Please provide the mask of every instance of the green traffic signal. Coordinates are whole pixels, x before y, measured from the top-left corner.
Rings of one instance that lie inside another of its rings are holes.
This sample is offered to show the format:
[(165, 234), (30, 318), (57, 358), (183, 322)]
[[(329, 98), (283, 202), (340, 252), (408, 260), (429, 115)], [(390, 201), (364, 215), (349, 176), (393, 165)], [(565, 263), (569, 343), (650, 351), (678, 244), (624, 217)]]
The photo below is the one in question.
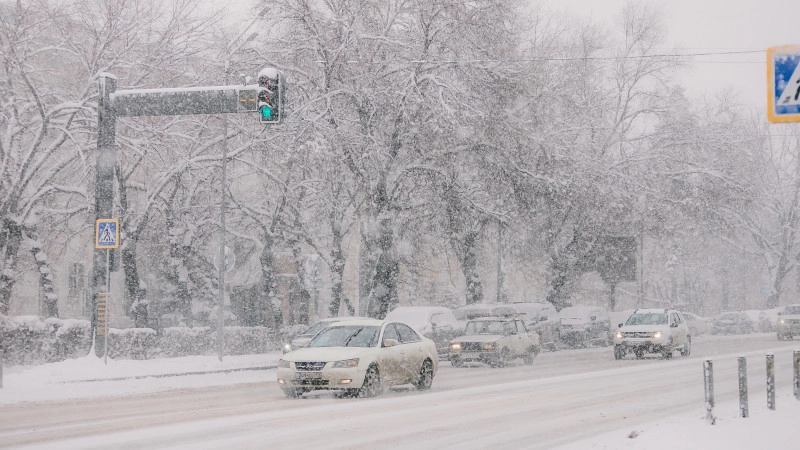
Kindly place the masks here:
[(266, 119), (271, 120), (272, 118), (272, 109), (270, 105), (267, 104), (263, 105), (258, 109), (261, 114), (263, 119)]

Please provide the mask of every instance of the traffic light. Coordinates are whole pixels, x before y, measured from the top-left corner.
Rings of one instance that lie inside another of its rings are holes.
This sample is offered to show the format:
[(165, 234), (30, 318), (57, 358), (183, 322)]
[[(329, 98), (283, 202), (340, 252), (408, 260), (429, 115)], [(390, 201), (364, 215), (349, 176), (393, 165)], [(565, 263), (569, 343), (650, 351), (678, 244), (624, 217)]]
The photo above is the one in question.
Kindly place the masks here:
[(266, 68), (261, 70), (258, 75), (258, 84), (259, 88), (258, 93), (257, 109), (260, 115), (260, 123), (280, 123), (283, 118), (283, 101), (284, 93), (282, 76), (276, 69), (270, 68)]

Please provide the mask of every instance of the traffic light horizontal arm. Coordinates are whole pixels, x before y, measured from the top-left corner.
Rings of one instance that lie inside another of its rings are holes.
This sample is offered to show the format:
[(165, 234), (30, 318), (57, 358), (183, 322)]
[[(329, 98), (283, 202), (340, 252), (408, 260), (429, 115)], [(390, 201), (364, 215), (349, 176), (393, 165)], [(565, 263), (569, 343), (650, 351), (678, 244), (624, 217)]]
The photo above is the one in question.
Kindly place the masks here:
[(256, 98), (259, 87), (255, 85), (241, 86), (232, 86), (150, 89), (126, 90), (118, 91), (110, 94), (110, 102), (116, 116), (143, 116), (233, 113), (257, 111)]

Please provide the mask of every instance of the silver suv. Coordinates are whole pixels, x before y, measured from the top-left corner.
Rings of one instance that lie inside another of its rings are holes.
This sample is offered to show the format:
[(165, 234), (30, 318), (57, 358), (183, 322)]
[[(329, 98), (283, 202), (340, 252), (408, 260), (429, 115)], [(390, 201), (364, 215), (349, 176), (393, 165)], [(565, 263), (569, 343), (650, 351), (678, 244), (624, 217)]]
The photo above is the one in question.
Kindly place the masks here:
[(679, 350), (682, 356), (690, 356), (691, 348), (691, 337), (688, 324), (680, 311), (668, 309), (636, 309), (624, 324), (619, 324), (619, 328), (614, 334), (614, 355), (617, 360), (622, 359), (627, 353), (632, 353), (638, 358), (642, 358), (645, 353), (660, 353), (664, 359), (671, 359), (675, 350)]
[(777, 336), (778, 340), (791, 340), (795, 336), (800, 336), (800, 304), (794, 304), (788, 305), (779, 314), (777, 325)]

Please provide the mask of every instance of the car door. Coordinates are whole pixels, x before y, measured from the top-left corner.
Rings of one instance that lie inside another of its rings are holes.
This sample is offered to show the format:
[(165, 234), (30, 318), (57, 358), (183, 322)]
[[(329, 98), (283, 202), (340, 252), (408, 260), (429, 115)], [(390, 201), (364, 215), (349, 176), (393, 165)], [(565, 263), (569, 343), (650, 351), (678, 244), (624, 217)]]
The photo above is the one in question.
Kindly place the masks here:
[(402, 323), (394, 323), (395, 327), (400, 338), (400, 344), (401, 352), (402, 362), (399, 371), (399, 376), (405, 380), (404, 382), (413, 382), (417, 380), (422, 363), (427, 356), (423, 350), (422, 345), (422, 340), (418, 334), (410, 327)]
[(670, 315), (670, 323), (674, 346), (683, 346), (686, 342), (688, 338), (688, 327), (680, 314), (676, 312), (672, 312)]
[(527, 354), (531, 343), (532, 338), (528, 330), (523, 321), (519, 320), (514, 321), (517, 331), (517, 336), (518, 338), (516, 351), (516, 355), (521, 356)]
[[(405, 370), (402, 366), (405, 359), (405, 350), (401, 341), (400, 336), (396, 328), (396, 323), (388, 323), (385, 328), (383, 338), (380, 344), (381, 346), (379, 362), (379, 367), (381, 378), (391, 384), (396, 384), (404, 382), (405, 376)], [(390, 346), (385, 346), (387, 339), (395, 340), (398, 344)]]

